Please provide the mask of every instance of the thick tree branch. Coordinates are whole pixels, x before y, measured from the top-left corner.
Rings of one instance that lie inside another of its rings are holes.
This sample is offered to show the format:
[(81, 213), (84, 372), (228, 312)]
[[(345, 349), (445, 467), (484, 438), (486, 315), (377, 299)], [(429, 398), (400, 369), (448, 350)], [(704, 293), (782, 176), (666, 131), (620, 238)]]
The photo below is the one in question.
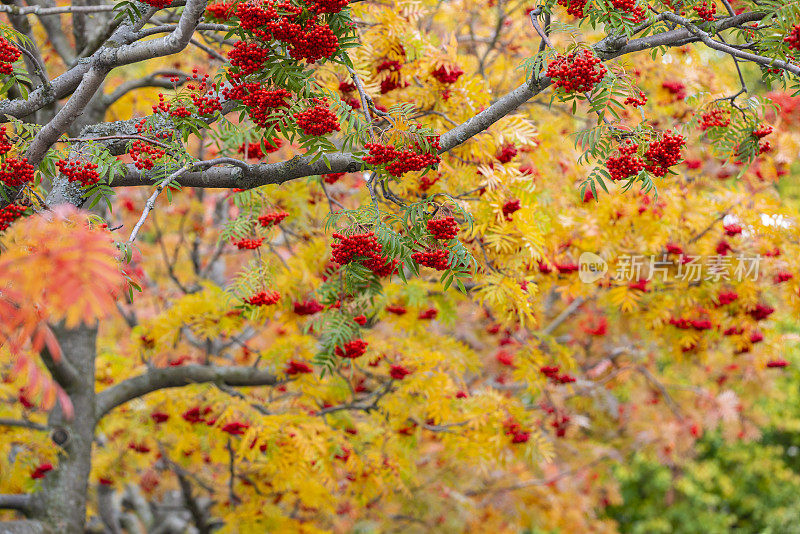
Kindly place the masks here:
[(217, 382), (225, 385), (238, 387), (259, 386), (273, 386), (278, 384), (279, 380), (273, 373), (251, 367), (218, 367), (195, 365), (183, 366), (152, 370), (144, 374), (126, 380), (101, 392), (97, 395), (96, 416), (98, 420), (113, 409), (131, 400), (162, 389), (182, 387), (195, 383), (204, 383)]
[[(15, 510), (22, 512), (26, 512), (29, 508), (31, 504), (31, 496), (27, 494), (0, 494), (0, 509)], [(0, 526), (0, 531), (3, 529)]]

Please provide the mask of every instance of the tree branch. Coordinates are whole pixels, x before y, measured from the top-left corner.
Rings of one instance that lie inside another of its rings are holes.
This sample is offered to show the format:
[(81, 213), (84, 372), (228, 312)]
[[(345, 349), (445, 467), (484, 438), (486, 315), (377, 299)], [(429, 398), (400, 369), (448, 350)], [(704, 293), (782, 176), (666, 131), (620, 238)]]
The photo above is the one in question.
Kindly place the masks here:
[(192, 384), (217, 382), (230, 386), (240, 387), (259, 386), (273, 386), (279, 384), (279, 380), (273, 373), (251, 367), (217, 367), (197, 365), (189, 365), (152, 370), (142, 375), (126, 380), (97, 394), (96, 415), (98, 420), (113, 409), (131, 400), (162, 389), (182, 387)]
[(32, 496), (28, 494), (0, 494), (0, 509), (15, 510), (22, 512), (28, 511), (31, 505)]

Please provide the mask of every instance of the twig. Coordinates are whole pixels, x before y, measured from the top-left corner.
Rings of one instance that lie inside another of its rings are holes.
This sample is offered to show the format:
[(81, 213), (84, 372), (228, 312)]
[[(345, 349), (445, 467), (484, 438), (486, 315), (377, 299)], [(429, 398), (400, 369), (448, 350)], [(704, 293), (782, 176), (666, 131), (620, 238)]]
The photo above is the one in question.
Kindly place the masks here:
[(143, 212), (133, 229), (127, 242), (132, 243), (136, 238), (139, 231), (146, 220), (149, 213), (154, 209), (156, 200), (165, 187), (167, 187), (170, 183), (192, 167), (191, 163), (185, 165), (166, 178), (155, 190), (146, 202)]

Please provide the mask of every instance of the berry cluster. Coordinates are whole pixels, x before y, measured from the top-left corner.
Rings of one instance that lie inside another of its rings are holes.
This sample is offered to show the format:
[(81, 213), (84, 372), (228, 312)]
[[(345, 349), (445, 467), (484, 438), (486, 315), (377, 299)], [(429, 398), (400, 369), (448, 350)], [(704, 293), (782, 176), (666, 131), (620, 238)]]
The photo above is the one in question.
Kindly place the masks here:
[(763, 304), (759, 303), (753, 309), (748, 312), (754, 320), (758, 321), (766, 319), (775, 311), (773, 307)]
[(789, 272), (785, 271), (781, 271), (775, 274), (774, 281), (777, 284), (785, 282), (792, 279), (793, 278), (793, 274)]
[(563, 384), (572, 383), (576, 381), (576, 379), (570, 375), (564, 374), (559, 375), (559, 366), (543, 366), (540, 371), (547, 379), (554, 383), (559, 384)]
[(649, 146), (644, 155), (647, 162), (645, 168), (654, 175), (662, 177), (666, 175), (669, 167), (677, 164), (682, 160), (681, 149), (685, 144), (685, 138), (679, 134), (672, 134), (671, 131), (667, 131), (661, 140), (652, 142)]
[(18, 159), (9, 156), (0, 166), (0, 182), (8, 186), (16, 188), (34, 180), (34, 167), (28, 163), (27, 158)]
[(607, 70), (598, 57), (587, 48), (578, 53), (573, 52), (567, 55), (558, 54), (556, 58), (548, 66), (546, 75), (555, 80), (555, 85), (567, 93), (582, 93), (591, 91), (604, 77)]
[(379, 75), (382, 72), (386, 71), (387, 75), (381, 80), (380, 87), (381, 94), (385, 94), (397, 88), (407, 86), (409, 83), (402, 83), (400, 74), (402, 66), (400, 62), (396, 60), (389, 60), (384, 60), (376, 66), (376, 71)]
[(279, 117), (276, 110), (289, 106), (287, 99), (291, 97), (291, 93), (284, 89), (267, 90), (258, 83), (243, 83), (234, 79), (231, 86), (223, 89), (223, 95), (230, 100), (241, 100), (246, 107), (250, 117), (259, 127), (266, 128), (276, 123)]
[[(144, 169), (149, 170), (153, 168), (156, 160), (158, 160), (165, 156), (166, 151), (150, 143), (141, 140), (137, 140), (132, 143), (128, 153), (137, 169)], [(151, 131), (146, 125), (145, 119), (143, 119), (136, 125), (137, 133), (142, 135)], [(154, 133), (155, 139), (170, 139), (170, 132)]]
[(387, 305), (385, 309), (386, 309), (386, 311), (395, 315), (401, 316), (408, 312), (407, 311), (407, 310), (404, 306), (400, 305)]
[(513, 199), (505, 202), (502, 207), (502, 211), (507, 220), (511, 220), (511, 215), (517, 211), (521, 209), (521, 203), (519, 199)]
[(567, 7), (567, 13), (572, 16), (577, 18), (581, 18), (585, 17), (584, 10), (588, 0), (558, 0), (558, 4), (562, 6)]
[(639, 147), (639, 144), (626, 144), (618, 148), (618, 156), (609, 158), (606, 162), (606, 166), (611, 176), (611, 181), (624, 180), (632, 176), (636, 176), (644, 169), (645, 165), (643, 160), (635, 155)]
[(511, 436), (511, 442), (514, 444), (519, 444), (526, 443), (530, 438), (530, 432), (523, 431), (521, 426), (517, 421), (512, 418), (510, 418), (503, 422), (504, 431), (505, 435)]
[(706, 113), (701, 116), (700, 129), (704, 131), (710, 128), (717, 127), (727, 127), (730, 123), (730, 115), (726, 110), (716, 109)]
[(303, 362), (298, 362), (294, 360), (290, 360), (287, 365), (284, 371), (286, 375), (292, 376), (291, 375), (312, 373), (313, 371), (311, 367), (307, 364)]
[(244, 435), (246, 430), (249, 428), (249, 424), (237, 421), (236, 421), (225, 424), (221, 428), (222, 431), (232, 435)]
[(280, 211), (278, 212), (274, 212), (268, 213), (259, 217), (258, 220), (262, 227), (268, 227), (275, 226), (279, 224), (287, 217), (288, 217), (289, 213), (285, 211)]
[(31, 474), (31, 478), (36, 479), (41, 479), (45, 477), (46, 473), (55, 469), (51, 463), (43, 463), (38, 465)]
[(723, 291), (718, 294), (717, 299), (717, 306), (722, 306), (730, 304), (738, 299), (738, 294), (733, 291)]
[(217, 3), (207, 5), (207, 11), (211, 13), (214, 17), (220, 20), (226, 20), (230, 19), (234, 11), (234, 7), (232, 3), (219, 2)]
[(624, 19), (636, 23), (643, 21), (645, 12), (643, 8), (638, 6), (636, 0), (611, 0), (611, 4), (617, 9), (629, 14), (631, 16)]
[(340, 124), (335, 114), (331, 112), (327, 104), (322, 99), (313, 99), (314, 106), (303, 112), (295, 113), (294, 116), (300, 129), (307, 135), (312, 136), (320, 136), (335, 131), (340, 131)]
[(499, 151), (496, 156), (499, 162), (504, 164), (509, 162), (518, 154), (518, 150), (512, 142), (503, 146)]
[(340, 172), (342, 173), (334, 173), (326, 174), (322, 175), (324, 182), (331, 185), (335, 183), (347, 173), (343, 172)]
[(773, 130), (772, 126), (766, 125), (761, 125), (754, 129), (751, 135), (756, 138), (761, 139), (771, 134)]
[(682, 82), (676, 81), (669, 81), (669, 80), (662, 83), (662, 88), (666, 90), (673, 95), (674, 100), (678, 101), (685, 99), (687, 95), (686, 90), (686, 86)]
[(259, 248), (263, 242), (263, 238), (251, 239), (244, 238), (233, 242), (232, 244), (236, 245), (239, 250), (253, 250)]
[(788, 366), (789, 364), (786, 360), (782, 359), (777, 359), (779, 360), (772, 360), (768, 362), (766, 366), (769, 368), (784, 368)]
[(725, 232), (728, 236), (732, 237), (742, 233), (743, 229), (741, 225), (736, 223), (730, 223), (723, 226)]
[(317, 14), (324, 13), (337, 13), (347, 6), (350, 0), (307, 0), (307, 3), (311, 11)]
[(430, 174), (420, 177), (419, 185), (418, 187), (421, 192), (425, 192), (429, 190), (441, 177), (441, 175), (438, 175), (432, 178)]
[(445, 249), (428, 249), (424, 251), (412, 254), (412, 257), (417, 263), (440, 271), (448, 269), (449, 263), (449, 251)]
[(710, 2), (704, 0), (698, 5), (694, 6), (694, 10), (701, 19), (708, 21), (713, 21), (716, 13), (716, 5), (713, 0)]
[(205, 417), (211, 414), (212, 408), (208, 406), (202, 408), (199, 406), (193, 406), (182, 413), (181, 417), (186, 421), (192, 424), (207, 422)]
[[(391, 145), (384, 145), (377, 143), (368, 143), (364, 145), (369, 151), (369, 155), (363, 158), (364, 162), (371, 165), (378, 165), (387, 164), (386, 169), (392, 176), (400, 176), (406, 172), (417, 171), (439, 164), (440, 158), (436, 152), (423, 152), (419, 142), (415, 142), (409, 149), (399, 150)], [(434, 137), (431, 144), (433, 148), (439, 150), (439, 137)]]
[(418, 319), (423, 320), (430, 320), (435, 319), (438, 315), (438, 310), (435, 308), (429, 308), (422, 311), (418, 314)]
[(157, 9), (161, 9), (165, 8), (171, 4), (173, 0), (141, 0), (145, 3)]
[[(237, 14), (244, 28), (251, 31), (262, 40), (266, 42), (274, 38), (291, 46), (289, 53), (292, 58), (312, 63), (320, 59), (331, 57), (338, 47), (338, 39), (328, 25), (318, 24), (313, 17), (299, 24), (298, 19), (302, 12), (302, 8), (285, 1), (271, 6), (260, 2), (242, 2), (237, 7)], [(319, 8), (330, 13), (336, 4), (341, 4), (343, 0), (315, 0), (312, 9)]]
[(332, 260), (337, 263), (344, 265), (353, 261), (360, 257), (371, 258), (375, 256), (380, 255), (382, 248), (375, 237), (373, 231), (357, 234), (353, 234), (348, 236), (334, 232), (333, 237), (340, 241), (332, 244)]
[(27, 208), (18, 204), (10, 204), (0, 210), (0, 231), (5, 231), (14, 221), (23, 216), (23, 215)]
[(389, 374), (392, 379), (398, 380), (402, 380), (407, 376), (413, 373), (413, 371), (402, 365), (391, 365)]
[(635, 108), (637, 108), (645, 105), (647, 101), (646, 95), (641, 91), (639, 91), (638, 96), (633, 96), (627, 97), (623, 104), (630, 105)]
[(245, 142), (239, 147), (237, 151), (240, 154), (246, 154), (247, 159), (261, 159), (266, 155), (263, 151), (260, 143), (255, 143)]
[(13, 145), (7, 136), (6, 130), (6, 126), (0, 126), (0, 155), (4, 155), (8, 153), (13, 147)]
[(293, 306), (294, 312), (298, 315), (305, 316), (309, 315), (313, 315), (323, 310), (324, 306), (315, 300), (307, 300), (300, 302), (295, 302)]
[(335, 352), (336, 355), (343, 358), (354, 359), (363, 355), (366, 351), (367, 345), (369, 344), (362, 339), (356, 338), (344, 344), (344, 347), (336, 347)]
[(90, 186), (95, 184), (100, 180), (100, 175), (96, 170), (99, 165), (61, 159), (56, 162), (59, 171), (71, 182), (79, 181), (84, 186)]
[(452, 84), (456, 82), (464, 72), (462, 69), (457, 66), (446, 67), (445, 65), (441, 65), (430, 74), (442, 84)]
[(198, 69), (194, 67), (192, 78), (193, 82), (187, 85), (187, 89), (194, 91), (190, 96), (191, 99), (196, 108), (199, 115), (212, 115), (213, 113), (222, 109), (222, 105), (219, 97), (217, 93), (217, 83), (209, 83), (210, 77), (207, 73), (201, 78), (198, 73)]
[(0, 74), (12, 74), (13, 70), (13, 63), (19, 59), (21, 52), (7, 40), (4, 38), (0, 37)]
[(449, 240), (455, 238), (459, 228), (453, 216), (448, 216), (437, 219), (432, 219), (426, 222), (428, 231), (435, 239), (442, 240)]
[(280, 294), (276, 291), (262, 291), (246, 299), (245, 298), (245, 302), (251, 305), (258, 306), (272, 305), (277, 303), (280, 299)]
[(782, 40), (787, 43), (788, 48), (793, 49), (800, 51), (800, 24), (796, 24), (791, 30), (787, 36)]
[(241, 74), (245, 75), (254, 73), (260, 70), (268, 59), (271, 51), (267, 48), (262, 47), (256, 43), (249, 43), (241, 41), (237, 41), (234, 46), (227, 54), (231, 65), (239, 68)]

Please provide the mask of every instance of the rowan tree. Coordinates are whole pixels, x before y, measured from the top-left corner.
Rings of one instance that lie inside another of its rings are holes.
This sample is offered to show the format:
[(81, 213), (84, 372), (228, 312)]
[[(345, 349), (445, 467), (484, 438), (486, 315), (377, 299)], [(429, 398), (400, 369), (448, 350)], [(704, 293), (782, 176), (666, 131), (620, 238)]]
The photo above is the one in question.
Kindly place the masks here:
[(1, 26), (0, 235), (0, 509), (8, 510), (0, 530), (15, 532), (89, 532), (616, 531), (626, 480), (614, 467), (632, 458), (679, 472), (711, 431), (728, 442), (755, 440), (766, 418), (760, 401), (776, 394), (773, 381), (790, 367), (787, 345), (796, 341), (774, 322), (799, 312), (797, 206), (790, 187), (798, 169), (800, 6), (779, 1), (562, 0), (545, 2), (261, 0), (209, 4), (200, 0), (57, 3), (15, 0), (0, 7), (9, 22)]

